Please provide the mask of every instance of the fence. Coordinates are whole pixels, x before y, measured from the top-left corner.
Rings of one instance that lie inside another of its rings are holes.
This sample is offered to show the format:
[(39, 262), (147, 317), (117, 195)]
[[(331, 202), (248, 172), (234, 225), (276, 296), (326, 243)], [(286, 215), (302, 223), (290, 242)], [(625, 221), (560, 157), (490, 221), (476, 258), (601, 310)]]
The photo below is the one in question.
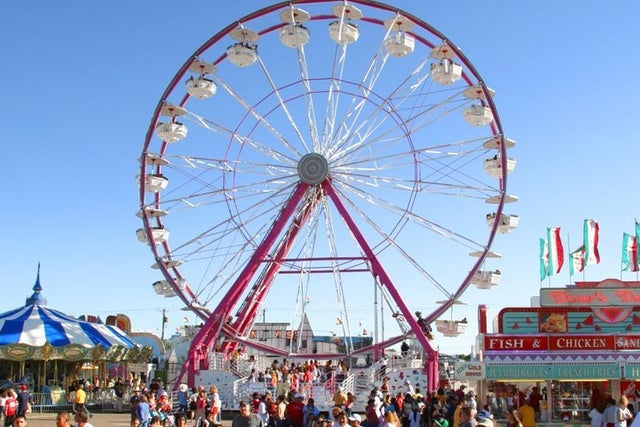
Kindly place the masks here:
[[(48, 393), (31, 393), (32, 402), (31, 407), (33, 412), (46, 412), (69, 411), (73, 410), (73, 403), (67, 400), (67, 396), (64, 391), (52, 391)], [(124, 412), (128, 411), (128, 398), (118, 398), (110, 391), (104, 391), (96, 394), (88, 393), (85, 405), (90, 412)]]

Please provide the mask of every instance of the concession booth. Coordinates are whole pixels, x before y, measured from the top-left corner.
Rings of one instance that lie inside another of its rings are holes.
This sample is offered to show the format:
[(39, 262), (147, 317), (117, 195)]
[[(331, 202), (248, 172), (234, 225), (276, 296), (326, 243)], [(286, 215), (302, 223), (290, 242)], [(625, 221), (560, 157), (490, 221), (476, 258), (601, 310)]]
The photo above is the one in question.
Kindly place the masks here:
[(534, 402), (534, 409), (539, 409), (537, 416), (540, 424), (558, 425), (573, 424), (589, 425), (588, 412), (606, 398), (618, 399), (625, 394), (636, 410), (640, 387), (640, 329), (640, 282), (608, 279), (598, 282), (580, 282), (561, 288), (540, 288), (539, 304), (531, 307), (502, 308), (494, 322), (494, 333), (487, 333), (486, 306), (479, 306), (478, 358), (482, 367), (481, 395), (490, 406), (498, 419), (504, 419), (506, 409), (511, 406), (517, 407), (529, 398)]

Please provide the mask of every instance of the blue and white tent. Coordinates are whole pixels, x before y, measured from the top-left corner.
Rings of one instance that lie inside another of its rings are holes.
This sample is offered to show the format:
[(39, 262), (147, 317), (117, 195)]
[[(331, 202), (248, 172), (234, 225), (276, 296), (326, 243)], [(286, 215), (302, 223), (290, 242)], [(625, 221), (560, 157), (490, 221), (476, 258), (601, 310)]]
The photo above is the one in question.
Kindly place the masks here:
[(128, 360), (137, 361), (146, 358), (149, 349), (139, 347), (122, 331), (114, 326), (83, 321), (46, 306), (46, 302), (42, 296), (38, 269), (37, 279), (33, 288), (34, 294), (26, 300), (25, 306), (0, 314), (0, 359), (17, 361), (32, 360), (53, 360), (58, 359), (70, 361), (89, 360), (100, 360), (113, 361)]

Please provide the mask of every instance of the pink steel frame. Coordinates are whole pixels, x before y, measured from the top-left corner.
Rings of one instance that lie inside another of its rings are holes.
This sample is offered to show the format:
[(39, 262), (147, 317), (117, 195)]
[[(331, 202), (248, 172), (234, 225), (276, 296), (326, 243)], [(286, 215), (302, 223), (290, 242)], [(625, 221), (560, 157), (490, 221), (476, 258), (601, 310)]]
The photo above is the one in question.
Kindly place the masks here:
[[(234, 284), (208, 319), (193, 340), (186, 360), (179, 375), (180, 379), (186, 372), (188, 384), (194, 384), (196, 370), (208, 368), (208, 350), (221, 335), (232, 340), (225, 339), (220, 347), (221, 352), (228, 354), (240, 343), (276, 354), (287, 355), (286, 351), (237, 338), (246, 335), (254, 321), (261, 303), (267, 295), (284, 259), (296, 238), (301, 227), (306, 221), (322, 197), (326, 196), (332, 201), (365, 254), (372, 274), (380, 286), (385, 287), (427, 354), (425, 370), (429, 381), (428, 390), (436, 390), (438, 377), (438, 354), (422, 331), (411, 311), (404, 302), (395, 286), (331, 185), (331, 179), (327, 178), (319, 186), (310, 186), (304, 182), (300, 182), (272, 227)], [(227, 322), (232, 310), (263, 263), (268, 263), (263, 279), (254, 284), (239, 311), (236, 320), (232, 323)], [(359, 349), (355, 354), (373, 351), (377, 358), (384, 347), (403, 340), (405, 336), (400, 336)], [(292, 225), (285, 235), (279, 248), (273, 257), (268, 257), (269, 250), (275, 246), (279, 236), (292, 219)], [(307, 192), (312, 192), (312, 202), (294, 218), (295, 208), (301, 203)], [(296, 356), (319, 358), (336, 356), (319, 354), (300, 354)]]

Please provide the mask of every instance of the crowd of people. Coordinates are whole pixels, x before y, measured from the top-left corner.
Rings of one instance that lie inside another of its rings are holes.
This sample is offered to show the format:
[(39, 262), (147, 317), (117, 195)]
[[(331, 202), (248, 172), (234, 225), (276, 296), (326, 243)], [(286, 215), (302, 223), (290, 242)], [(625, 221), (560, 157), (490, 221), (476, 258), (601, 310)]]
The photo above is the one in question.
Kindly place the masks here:
[(131, 415), (132, 426), (148, 427), (155, 426), (174, 425), (175, 421), (171, 400), (168, 393), (162, 386), (160, 381), (152, 381), (146, 388), (144, 384), (136, 386), (129, 400), (129, 407)]
[(26, 414), (31, 411), (31, 396), (27, 389), (26, 384), (19, 384), (17, 393), (13, 387), (5, 388), (0, 394), (0, 419), (4, 419), (4, 426), (7, 427), (12, 426), (15, 420), (25, 418)]
[[(335, 381), (335, 392), (332, 397), (333, 408), (325, 412), (316, 406), (311, 390), (314, 385), (346, 375), (348, 369), (343, 362), (328, 361), (321, 365), (312, 360), (298, 364), (275, 360), (270, 367), (261, 372), (252, 371), (247, 378), (248, 382), (264, 382), (263, 393), (255, 392), (250, 399), (239, 401), (239, 412), (232, 421), (232, 427), (498, 427), (489, 405), (479, 406), (475, 394), (463, 385), (455, 390), (440, 389), (424, 395), (407, 380), (402, 386), (390, 387), (389, 377), (383, 377), (379, 387), (374, 387), (366, 396), (344, 391)], [(180, 386), (176, 395), (178, 407), (174, 406), (161, 381), (155, 380), (148, 384), (136, 383), (129, 401), (132, 427), (185, 427), (190, 419), (194, 427), (220, 427), (222, 404), (217, 386), (189, 388), (185, 383)], [(640, 427), (640, 417), (635, 417), (632, 407), (624, 396), (617, 401), (608, 396), (593, 397), (588, 415), (592, 427)], [(506, 427), (536, 427), (541, 420), (541, 403), (544, 398), (536, 386), (529, 393), (519, 392), (513, 403), (517, 407), (510, 407), (501, 415), (506, 415)], [(5, 427), (25, 427), (31, 401), (31, 397), (24, 383), (15, 388), (11, 387), (0, 391), (0, 413)], [(78, 427), (93, 427), (89, 422), (91, 415), (84, 404), (87, 395), (82, 383), (77, 383), (70, 394), (73, 404), (73, 412), (59, 412), (56, 421), (57, 427), (68, 427), (73, 419)], [(362, 414), (353, 413), (356, 401), (367, 406)]]

